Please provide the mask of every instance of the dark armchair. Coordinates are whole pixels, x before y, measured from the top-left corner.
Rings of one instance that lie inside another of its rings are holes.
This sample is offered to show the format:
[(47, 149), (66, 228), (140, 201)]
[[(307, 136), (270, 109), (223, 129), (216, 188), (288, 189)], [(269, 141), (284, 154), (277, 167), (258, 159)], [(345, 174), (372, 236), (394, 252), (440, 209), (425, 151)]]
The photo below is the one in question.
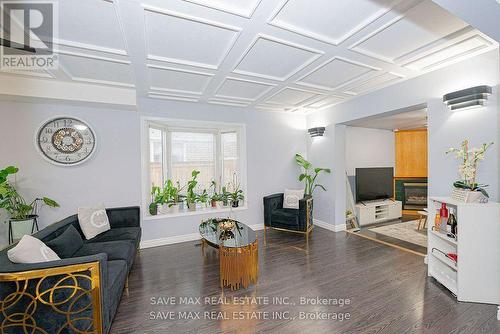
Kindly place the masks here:
[(313, 228), (313, 221), (312, 217), (313, 205), (313, 200), (311, 196), (303, 198), (299, 202), (299, 209), (293, 209), (283, 208), (284, 195), (282, 192), (264, 197), (264, 239), (266, 242), (266, 230), (269, 228), (286, 231), (305, 234), (308, 242), (308, 237)]

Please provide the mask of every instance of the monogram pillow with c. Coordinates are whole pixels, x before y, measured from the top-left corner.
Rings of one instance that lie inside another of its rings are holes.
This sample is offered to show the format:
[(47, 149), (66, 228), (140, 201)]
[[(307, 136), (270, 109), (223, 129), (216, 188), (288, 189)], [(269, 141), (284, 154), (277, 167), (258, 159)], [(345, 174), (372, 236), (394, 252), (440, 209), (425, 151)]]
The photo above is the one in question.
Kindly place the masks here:
[(293, 190), (285, 189), (284, 195), (283, 208), (295, 209), (299, 209), (299, 202), (304, 196), (304, 190)]
[(40, 240), (36, 238), (29, 235), (24, 235), (21, 239), (16, 246), (8, 250), (7, 253), (9, 260), (14, 263), (21, 263), (25, 264), (34, 263), (47, 262), (51, 261), (60, 260), (59, 256), (51, 249), (47, 246)]
[(108, 217), (104, 205), (99, 205), (95, 207), (86, 207), (78, 208), (78, 218), (80, 227), (86, 239), (88, 240), (106, 231), (110, 230), (110, 226)]

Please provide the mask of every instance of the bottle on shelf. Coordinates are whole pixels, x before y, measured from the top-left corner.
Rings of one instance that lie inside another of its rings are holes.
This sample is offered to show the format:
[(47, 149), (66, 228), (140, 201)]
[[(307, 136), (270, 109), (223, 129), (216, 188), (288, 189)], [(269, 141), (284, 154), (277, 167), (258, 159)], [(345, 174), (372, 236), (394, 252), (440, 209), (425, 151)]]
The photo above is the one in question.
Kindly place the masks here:
[(454, 213), (454, 209), (450, 207), (449, 211), (449, 215), (448, 219), (447, 224), (451, 226), (451, 233), (448, 233), (447, 235), (452, 238), (456, 238), (457, 234), (457, 221), (456, 217)]
[(439, 210), (440, 214), (440, 230), (441, 232), (446, 234), (447, 232), (447, 224), (449, 212), (448, 213), (448, 208), (446, 207), (446, 203), (442, 203), (441, 205), (441, 209)]
[(435, 231), (439, 231), (440, 229), (441, 220), (440, 213), (440, 209), (436, 209), (436, 212), (434, 224), (434, 229)]

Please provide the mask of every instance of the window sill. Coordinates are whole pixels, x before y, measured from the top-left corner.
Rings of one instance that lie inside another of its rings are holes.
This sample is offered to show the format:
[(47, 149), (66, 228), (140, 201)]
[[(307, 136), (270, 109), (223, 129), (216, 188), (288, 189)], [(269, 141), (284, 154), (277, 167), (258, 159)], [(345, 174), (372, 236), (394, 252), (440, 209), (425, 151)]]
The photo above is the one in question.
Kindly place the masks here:
[(143, 221), (150, 221), (164, 219), (179, 217), (192, 216), (211, 214), (217, 213), (221, 213), (233, 211), (242, 211), (247, 210), (247, 206), (246, 205), (240, 206), (236, 208), (217, 208), (219, 209), (213, 208), (200, 208), (194, 211), (183, 210), (179, 212), (166, 214), (162, 214), (151, 216), (153, 215), (147, 215), (143, 217)]

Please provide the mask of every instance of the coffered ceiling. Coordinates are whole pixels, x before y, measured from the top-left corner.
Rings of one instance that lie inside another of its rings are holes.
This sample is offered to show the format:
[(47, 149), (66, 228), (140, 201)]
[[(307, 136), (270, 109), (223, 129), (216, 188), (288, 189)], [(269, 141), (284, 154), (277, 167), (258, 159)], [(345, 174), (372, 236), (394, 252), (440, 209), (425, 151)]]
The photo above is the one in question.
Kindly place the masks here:
[(58, 70), (29, 72), (3, 75), (35, 76), (43, 80), (74, 81), (99, 85), (125, 87), (136, 90), (138, 96), (160, 99), (249, 107), (269, 111), (305, 113), (325, 108), (498, 47), (497, 43), (429, 0), (143, 0), (59, 0), (59, 35), (58, 44), (60, 65)]

